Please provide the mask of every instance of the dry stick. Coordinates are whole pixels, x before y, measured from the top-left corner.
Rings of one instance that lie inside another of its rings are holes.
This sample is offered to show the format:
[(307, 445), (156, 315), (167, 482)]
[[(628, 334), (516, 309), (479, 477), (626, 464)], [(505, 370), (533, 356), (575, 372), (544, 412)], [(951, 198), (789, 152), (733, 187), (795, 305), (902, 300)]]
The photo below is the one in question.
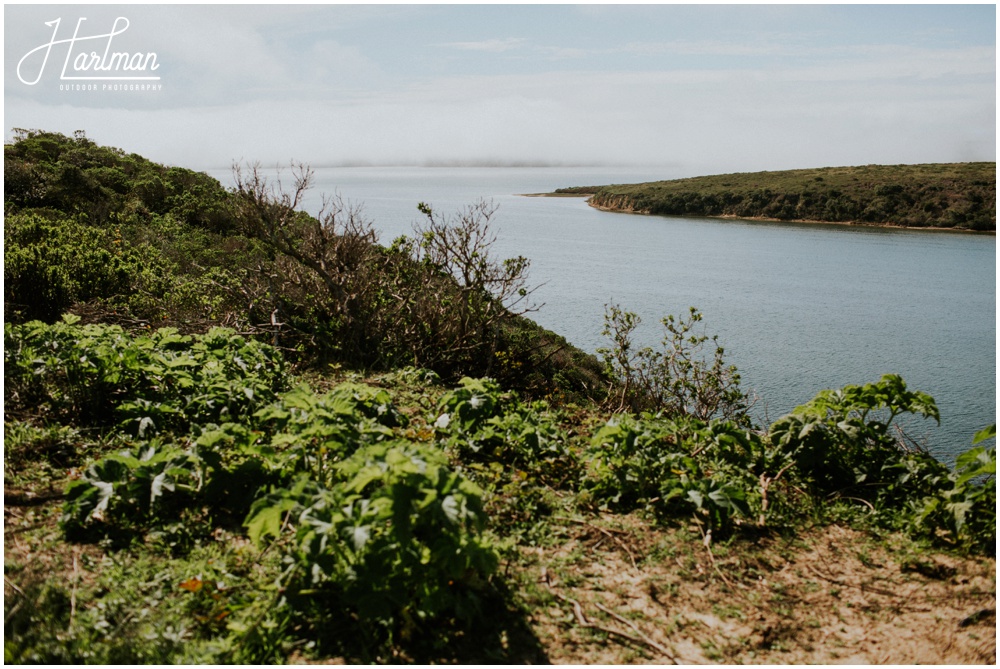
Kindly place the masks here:
[(699, 524), (699, 529), (702, 533), (704, 541), (703, 541), (712, 565), (714, 569), (730, 589), (735, 590), (735, 586), (733, 584), (723, 573), (719, 568), (714, 558), (714, 556), (711, 550), (711, 529), (707, 534), (702, 530)]
[(659, 651), (665, 656), (674, 660), (673, 656), (665, 647), (650, 639), (641, 631), (635, 623), (626, 619), (598, 602), (595, 602), (595, 606), (602, 611), (613, 617), (617, 620), (625, 624), (636, 632), (645, 642)]
[(600, 532), (611, 539), (623, 549), (630, 559), (633, 568), (637, 569), (637, 565), (634, 557), (632, 553), (625, 544), (618, 539), (611, 531), (592, 524), (588, 522), (567, 517), (558, 516), (553, 518), (587, 526)]
[(841, 499), (851, 500), (860, 502), (867, 506), (874, 514), (876, 508), (868, 501), (861, 498), (845, 496), (842, 496)]
[(4, 580), (5, 584), (10, 587), (18, 593), (23, 597), (25, 596), (25, 592), (11, 580), (5, 575)]
[(772, 478), (767, 478), (766, 473), (760, 474), (761, 494), (762, 501), (761, 504), (761, 516), (760, 514), (758, 525), (764, 527), (766, 514), (769, 504), (767, 494), (769, 487), (779, 479), (794, 463), (794, 461), (787, 464), (779, 470), (777, 474)]
[(900, 593), (868, 586), (852, 584), (829, 576), (822, 573), (810, 564), (806, 563), (805, 566), (818, 576), (827, 581), (845, 587), (857, 588), (863, 591), (886, 595), (892, 597), (899, 597)]
[(73, 586), (71, 592), (71, 607), (69, 621), (69, 626), (72, 627), (74, 622), (76, 606), (76, 595), (79, 578), (78, 559), (78, 553), (74, 550), (73, 559), (73, 572), (74, 576), (73, 581)]
[[(670, 659), (672, 663), (677, 664), (677, 660), (666, 648), (644, 635), (633, 625), (616, 614), (611, 614), (617, 619), (621, 620), (637, 631), (638, 637), (612, 628), (602, 626), (587, 620), (583, 613), (582, 608), (579, 602), (556, 591), (552, 587), (546, 579), (546, 585), (552, 594), (561, 600), (572, 605), (577, 622), (582, 627), (602, 631), (613, 636), (618, 636), (637, 644), (644, 645), (660, 653)], [(608, 610), (598, 604), (597, 606), (606, 612)]]

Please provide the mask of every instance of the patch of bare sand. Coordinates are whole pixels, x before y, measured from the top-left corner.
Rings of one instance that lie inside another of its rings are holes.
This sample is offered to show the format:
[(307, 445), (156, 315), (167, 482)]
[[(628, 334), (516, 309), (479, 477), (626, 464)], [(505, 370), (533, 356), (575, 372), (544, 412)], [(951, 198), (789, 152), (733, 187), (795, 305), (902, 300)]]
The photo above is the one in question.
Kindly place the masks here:
[(944, 554), (900, 552), (860, 532), (836, 527), (816, 530), (791, 540), (771, 538), (715, 549), (715, 555), (684, 531), (654, 529), (634, 519), (610, 516), (590, 523), (566, 522), (561, 545), (548, 549), (525, 549), (530, 566), (525, 578), (535, 579), (542, 604), (530, 623), (551, 662), (584, 664), (659, 663), (914, 664), (918, 663), (979, 664), (996, 662), (995, 559), (964, 559)]

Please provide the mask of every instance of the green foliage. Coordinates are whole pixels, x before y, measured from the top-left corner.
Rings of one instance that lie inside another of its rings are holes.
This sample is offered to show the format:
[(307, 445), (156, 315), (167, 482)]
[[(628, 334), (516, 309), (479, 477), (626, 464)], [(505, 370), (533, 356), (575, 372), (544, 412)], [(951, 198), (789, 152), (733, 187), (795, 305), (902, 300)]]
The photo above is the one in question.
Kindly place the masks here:
[[(889, 431), (894, 418), (905, 412), (940, 419), (934, 399), (925, 393), (908, 390), (901, 377), (886, 374), (879, 382), (825, 391), (771, 425), (768, 439), (774, 451), (794, 463), (796, 474), (813, 486), (816, 494), (862, 501), (875, 512), (873, 520), (883, 525), (905, 528), (936, 540), (943, 533), (955, 546), (984, 553), (995, 553), (996, 502), (995, 483), (995, 447), (976, 446), (958, 457), (952, 470), (926, 453), (905, 448)], [(974, 444), (995, 437), (995, 425), (976, 434)]]
[(159, 253), (148, 245), (131, 243), (124, 239), (118, 226), (111, 230), (98, 228), (73, 218), (32, 213), (6, 215), (4, 227), (4, 276), (5, 320), (18, 322), (35, 319), (53, 322), (73, 304), (99, 299), (117, 301), (124, 305), (135, 302), (135, 294), (143, 292), (166, 293), (171, 282)]
[(5, 146), (5, 321), (19, 323), (34, 319), (51, 322), (69, 310), (95, 320), (110, 320), (128, 325), (163, 324), (194, 333), (221, 323), (267, 341), (291, 354), (293, 361), (320, 364), (333, 360), (356, 368), (385, 370), (408, 365), (430, 369), (451, 382), (467, 375), (489, 375), (539, 396), (556, 392), (587, 396), (600, 390), (593, 358), (518, 315), (530, 310), (526, 258), (496, 259), (490, 224), (497, 208), (481, 201), (448, 219), (423, 204), (424, 222), (415, 236), (383, 249), (372, 224), (337, 198), (327, 199), (315, 218), (299, 210), (313, 174), (307, 167), (293, 164), (294, 190), (285, 192), (254, 165), (247, 173), (236, 167), (236, 188), (227, 193), (215, 179), (183, 168), (161, 166), (110, 147), (98, 147), (81, 133), (72, 139), (53, 133), (16, 130), (14, 143)]
[(377, 638), (429, 625), (431, 620), (444, 615), (468, 624), (480, 615), (478, 601), (496, 564), (495, 552), (481, 534), (486, 519), (480, 489), (449, 467), (447, 459), (438, 449), (396, 439), (393, 430), (408, 423), (384, 390), (348, 382), (319, 397), (303, 385), (284, 394), (252, 416), (256, 429), (235, 423), (197, 425), (198, 436), (179, 444), (156, 438), (98, 460), (67, 488), (62, 524), (70, 537), (94, 531), (121, 536), (141, 536), (176, 553), (189, 551), (215, 527), (226, 527), (241, 514), (248, 537), (260, 546), (270, 538), (281, 539), (289, 568), (281, 579), (287, 596), (275, 611), (315, 622), (347, 609), (359, 615), (367, 634)]
[(942, 529), (954, 544), (964, 548), (995, 555), (996, 545), (996, 460), (995, 445), (978, 447), (979, 442), (995, 438), (995, 423), (977, 434), (973, 441), (974, 447), (958, 456), (953, 470), (949, 470), (935, 461), (929, 462), (915, 474), (921, 478), (910, 485), (914, 493), (909, 501), (913, 516), (911, 522), (916, 531), (934, 535)]
[(247, 325), (246, 303), (239, 287), (243, 266), (251, 262), (255, 250), (229, 235), (234, 227), (228, 194), (214, 178), (180, 168), (168, 168), (110, 147), (99, 147), (81, 134), (71, 139), (55, 133), (16, 130), (14, 143), (5, 145), (5, 321), (22, 322), (34, 319), (52, 322), (69, 309), (100, 312), (106, 316), (162, 322), (189, 323), (205, 319)]
[(67, 470), (81, 465), (89, 453), (97, 449), (98, 445), (81, 433), (79, 429), (69, 425), (40, 426), (18, 421), (12, 421), (4, 423), (4, 480), (6, 486), (18, 488), (30, 478), (34, 483), (59, 481)]
[(566, 439), (558, 426), (556, 417), (551, 414), (546, 403), (538, 401), (524, 404), (512, 393), (504, 393), (493, 380), (463, 378), (459, 387), (443, 395), (438, 404), (438, 415), (434, 425), (438, 432), (464, 460), (490, 461), (527, 469), (547, 470), (552, 465), (567, 466), (572, 456), (566, 445)]
[(232, 225), (226, 205), (227, 194), (219, 182), (207, 175), (176, 167), (168, 168), (154, 163), (134, 154), (127, 155), (119, 149), (99, 146), (81, 134), (73, 138), (56, 133), (15, 129), (15, 142), (4, 145), (4, 199), (19, 210), (37, 208), (55, 209), (68, 214), (81, 214), (98, 226), (112, 221), (121, 222), (129, 213), (164, 214), (171, 212), (187, 224), (223, 232)]
[(592, 195), (591, 203), (602, 208), (659, 215), (721, 216), (898, 225), (920, 227), (926, 226), (953, 227), (975, 230), (996, 230), (996, 164), (970, 163), (844, 167), (717, 175), (638, 184), (583, 187), (574, 190)]
[[(921, 452), (899, 446), (890, 429), (900, 413), (939, 417), (931, 397), (908, 389), (899, 377), (822, 393), (761, 433), (751, 430), (738, 376), (715, 341), (695, 332), (701, 314), (665, 319), (662, 350), (631, 348), (638, 317), (611, 306), (605, 329), (616, 347), (604, 352), (616, 415), (561, 404), (568, 397), (596, 397), (605, 382), (595, 359), (513, 313), (527, 296), (524, 258), (498, 262), (490, 256), (492, 207), (482, 203), (446, 221), (423, 204), (423, 232), (386, 250), (373, 245), (373, 230), (338, 207), (312, 219), (261, 181), (230, 195), (202, 174), (156, 165), (85, 139), (24, 131), (5, 150), (7, 320), (52, 319), (5, 324), (5, 473), (7, 482), (32, 487), (70, 478), (61, 515), (67, 540), (102, 540), (73, 550), (73, 583), (50, 578), (10, 584), (5, 609), (5, 659), (11, 662), (81, 663), (272, 662), (328, 656), (385, 660), (387, 644), (425, 639), (444, 645), (490, 617), (483, 603), (496, 583), (497, 541), (542, 541), (550, 526), (539, 520), (559, 508), (647, 509), (665, 521), (691, 521), (715, 537), (750, 524), (782, 529), (799, 527), (803, 510), (833, 506), (850, 521), (910, 531), (965, 551), (995, 552), (995, 447), (995, 425), (982, 431), (952, 469)], [(283, 350), (305, 362), (331, 358), (370, 369), (408, 366), (376, 381), (392, 390), (345, 382), (320, 395), (303, 384), (290, 390)], [(183, 321), (190, 331), (80, 324), (76, 315), (56, 320), (68, 305), (85, 314), (120, 309), (121, 323), (140, 312)], [(783, 218), (801, 210), (801, 201), (761, 189), (748, 199)], [(890, 184), (876, 190), (878, 211), (899, 212), (909, 191)], [(822, 201), (835, 216), (852, 215), (858, 205), (843, 191)], [(729, 206), (736, 199), (716, 193), (677, 201), (685, 207)], [(265, 344), (208, 324), (225, 320), (285, 348)], [(450, 392), (434, 385), (462, 378)]]
[(925, 393), (908, 390), (902, 378), (896, 375), (884, 375), (878, 382), (822, 391), (812, 400), (771, 424), (769, 436), (772, 445), (795, 461), (798, 471), (823, 493), (843, 493), (872, 499), (889, 481), (886, 467), (902, 457), (902, 448), (890, 430), (891, 421), (902, 413), (911, 413), (939, 420), (939, 413), (933, 399)]
[[(403, 442), (387, 442), (364, 447), (338, 467), (341, 480), (330, 489), (313, 484), (296, 486), (287, 494), (297, 497), (293, 525), (294, 539), (288, 550), (294, 565), (287, 586), (292, 605), (306, 607), (325, 598), (356, 611), (366, 625), (392, 627), (403, 624), (411, 626), (447, 613), (467, 622), (478, 615), (476, 594), (497, 564), (493, 550), (479, 536), (485, 520), (478, 488), (450, 469), (439, 451)], [(247, 522), (257, 540), (270, 532), (262, 518), (274, 517), (274, 500), (266, 497), (256, 506)], [(288, 506), (279, 502), (278, 510)]]
[(461, 433), (475, 433), (487, 419), (497, 416), (505, 403), (513, 402), (514, 398), (510, 394), (504, 393), (496, 382), (488, 378), (476, 379), (466, 377), (460, 380), (460, 387), (445, 394), (439, 402), (440, 413), (435, 423), (435, 427), (445, 430), (452, 428)]
[(69, 316), (64, 322), (48, 325), (36, 321), (21, 325), (5, 324), (5, 403), (8, 411), (29, 412), (40, 418), (86, 426), (110, 427), (116, 424), (129, 433), (145, 438), (164, 431), (186, 432), (196, 425), (246, 419), (259, 407), (271, 401), (287, 381), (282, 356), (268, 345), (248, 340), (228, 329), (216, 328), (201, 336), (185, 336), (168, 327), (138, 337), (129, 335), (116, 325), (78, 325)]
[(286, 623), (268, 575), (277, 567), (277, 557), (261, 556), (241, 546), (219, 542), (197, 547), (180, 558), (167, 558), (156, 553), (116, 552), (96, 560), (84, 554), (79, 561), (80, 571), (90, 576), (81, 582), (32, 580), (5, 597), (5, 661), (9, 663), (52, 664), (182, 664), (275, 663), (286, 659), (291, 650)]
[(595, 498), (612, 507), (625, 510), (637, 507), (648, 508), (665, 517), (695, 517), (714, 529), (729, 530), (738, 519), (751, 517), (751, 505), (761, 508), (761, 494), (758, 489), (762, 455), (762, 443), (758, 435), (727, 421), (704, 422), (691, 417), (666, 418), (649, 414), (638, 417), (624, 414), (615, 417), (594, 434), (591, 443), (592, 467), (588, 486)]
[(204, 429), (200, 435), (183, 446), (156, 438), (136, 445), (132, 449), (110, 454), (90, 465), (79, 479), (68, 484), (61, 521), (64, 528), (71, 536), (80, 536), (92, 530), (126, 536), (150, 532), (150, 537), (168, 545), (173, 551), (189, 549), (191, 540), (214, 525), (241, 521), (261, 489), (275, 478), (260, 460), (259, 433), (233, 422)]
[(392, 427), (405, 425), (408, 419), (397, 411), (386, 391), (359, 384), (347, 383), (339, 386), (326, 395), (318, 396), (305, 386), (301, 386), (281, 396), (278, 401), (258, 411), (255, 416), (259, 426), (274, 435), (260, 450), (265, 466), (283, 482), (291, 482), (297, 474), (305, 473), (314, 481), (329, 486), (337, 479), (336, 466), (362, 446), (393, 438)]
[(151, 520), (177, 519), (176, 513), (179, 507), (201, 490), (204, 480), (202, 462), (192, 454), (176, 447), (155, 440), (130, 452), (126, 451), (109, 455), (88, 467), (82, 478), (68, 485), (62, 521), (71, 532), (93, 521), (104, 521), (112, 525), (130, 524), (145, 525)]
[(647, 346), (633, 353), (632, 334), (641, 321), (637, 314), (621, 310), (616, 304), (606, 307), (603, 335), (612, 339), (612, 348), (597, 349), (605, 363), (607, 374), (614, 381), (605, 403), (615, 411), (661, 411), (671, 415), (692, 416), (704, 421), (719, 417), (748, 427), (750, 402), (740, 388), (740, 377), (735, 367), (724, 363), (724, 349), (718, 345), (716, 335), (710, 340), (714, 350), (711, 362), (705, 360), (701, 350), (709, 340), (709, 336), (692, 333), (703, 317), (693, 306), (686, 321), (670, 315), (662, 320), (665, 332), (660, 351)]
[(531, 532), (539, 517), (550, 512), (553, 506), (549, 499), (552, 487), (576, 484), (581, 466), (577, 451), (570, 446), (570, 438), (561, 422), (563, 418), (544, 401), (524, 403), (513, 393), (504, 393), (493, 380), (464, 378), (459, 386), (441, 397), (432, 420), (437, 435), (474, 479), (486, 490), (486, 501), (492, 517), (505, 533), (525, 531)]

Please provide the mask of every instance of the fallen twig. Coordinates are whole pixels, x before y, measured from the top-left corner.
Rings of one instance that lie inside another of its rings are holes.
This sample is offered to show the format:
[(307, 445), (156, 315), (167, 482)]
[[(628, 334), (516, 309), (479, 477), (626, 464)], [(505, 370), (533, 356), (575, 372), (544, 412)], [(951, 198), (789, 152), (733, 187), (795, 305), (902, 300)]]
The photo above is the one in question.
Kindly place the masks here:
[[(711, 530), (710, 528), (706, 534), (703, 530), (703, 543), (705, 546), (713, 568), (727, 586), (731, 589), (735, 590), (735, 586), (733, 584), (718, 567), (711, 549)], [(701, 530), (700, 525), (698, 530)]]
[(548, 578), (547, 570), (543, 568), (541, 580), (554, 596), (572, 606), (577, 624), (581, 627), (601, 631), (611, 636), (616, 636), (646, 647), (659, 653), (670, 660), (674, 664), (679, 664), (671, 652), (663, 646), (642, 633), (636, 625), (598, 603), (594, 603), (598, 608), (626, 625), (635, 631), (635, 635), (610, 627), (606, 627), (590, 621), (584, 615), (581, 604), (576, 600), (566, 596), (554, 589)]
[(4, 580), (6, 585), (10, 587), (19, 594), (23, 597), (25, 595), (24, 591), (5, 575)]
[(896, 598), (900, 597), (900, 593), (861, 584), (857, 585), (846, 582), (824, 574), (810, 564), (806, 563), (806, 567), (815, 574), (826, 581), (845, 587), (856, 588), (866, 592), (870, 592), (884, 595)]
[(628, 620), (611, 610), (595, 601), (595, 606), (604, 612), (613, 617), (617, 620), (625, 624), (636, 632), (641, 638), (643, 642), (654, 648), (667, 657), (674, 660), (672, 654), (664, 647), (646, 636), (638, 627), (634, 622)]
[(69, 626), (72, 627), (74, 622), (76, 609), (76, 600), (77, 588), (79, 580), (78, 552), (74, 550), (73, 559), (73, 582), (70, 600), (70, 607)]
[[(629, 558), (633, 568), (638, 569), (634, 556), (627, 546), (620, 540), (609, 530), (592, 524), (586, 521), (574, 519), (567, 517), (559, 516), (554, 518), (556, 519), (587, 526), (602, 533), (616, 543), (626, 553)], [(618, 531), (620, 534), (627, 534), (624, 532)]]

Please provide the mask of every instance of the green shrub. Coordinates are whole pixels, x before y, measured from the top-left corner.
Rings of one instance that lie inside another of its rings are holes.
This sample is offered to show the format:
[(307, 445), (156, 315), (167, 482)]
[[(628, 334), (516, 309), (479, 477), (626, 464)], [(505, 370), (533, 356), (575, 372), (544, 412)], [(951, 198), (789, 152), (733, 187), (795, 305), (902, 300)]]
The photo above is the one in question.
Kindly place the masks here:
[(902, 378), (896, 375), (884, 375), (878, 382), (861, 385), (850, 385), (838, 390), (822, 390), (814, 399), (774, 422), (770, 427), (769, 440), (774, 447), (795, 461), (798, 472), (805, 477), (821, 492), (853, 495), (868, 499), (873, 498), (891, 479), (884, 474), (886, 466), (897, 461), (905, 451), (890, 431), (893, 419), (903, 413), (911, 413), (939, 420), (939, 413), (933, 398), (925, 393), (908, 390)]
[(466, 377), (460, 380), (460, 386), (442, 396), (439, 402), (439, 414), (435, 422), (435, 427), (448, 433), (473, 434), (490, 418), (498, 415), (504, 405), (513, 402), (513, 395), (504, 393), (496, 382), (489, 378), (475, 379)]
[(166, 431), (185, 432), (198, 425), (248, 419), (257, 408), (271, 402), (286, 383), (286, 372), (281, 354), (268, 345), (246, 339), (230, 330), (216, 327), (201, 336), (184, 336), (167, 327), (145, 335), (131, 336), (115, 325), (76, 325), (76, 319), (68, 316), (63, 323), (48, 325), (35, 321), (22, 325), (5, 324), (5, 404), (8, 411), (29, 411), (38, 418), (83, 426), (111, 427), (116, 424), (129, 433), (144, 438)]
[(287, 514), (295, 538), (286, 550), (293, 566), (286, 585), (292, 607), (347, 607), (357, 613), (365, 627), (392, 629), (400, 625), (413, 626), (445, 614), (468, 622), (478, 616), (478, 592), (498, 563), (495, 552), (480, 535), (485, 521), (479, 488), (449, 468), (446, 459), (436, 450), (410, 443), (394, 441), (365, 446), (337, 467), (341, 479), (329, 488), (301, 477), (296, 485), (259, 499), (247, 520), (250, 538), (258, 542), (280, 532), (281, 518)]
[(61, 523), (68, 534), (79, 534), (81, 530), (97, 529), (102, 532), (114, 531), (139, 534), (152, 530), (175, 548), (184, 548), (199, 531), (204, 533), (225, 520), (240, 523), (261, 489), (276, 478), (262, 463), (258, 442), (262, 434), (234, 422), (203, 430), (202, 434), (183, 445), (155, 438), (135, 445), (132, 449), (110, 454), (88, 466), (79, 480), (71, 482), (67, 488)]
[[(873, 513), (872, 520), (880, 525), (907, 529), (935, 540), (945, 537), (957, 548), (995, 554), (996, 518), (995, 447), (978, 446), (958, 456), (953, 470), (924, 452), (907, 447), (889, 431), (893, 420), (903, 412), (939, 419), (939, 413), (932, 397), (922, 392), (908, 390), (903, 379), (895, 375), (884, 375), (879, 382), (822, 391), (814, 399), (774, 422), (766, 439), (773, 452), (794, 464), (794, 474), (809, 484), (817, 497), (862, 501)], [(974, 445), (995, 436), (995, 425), (977, 434)]]
[[(724, 349), (718, 345), (717, 338), (692, 332), (703, 316), (693, 306), (687, 319), (682, 320), (670, 315), (663, 319), (664, 334), (660, 351), (648, 346), (633, 352), (632, 334), (642, 321), (636, 313), (621, 310), (617, 305), (606, 305), (604, 335), (611, 339), (612, 347), (598, 349), (612, 383), (605, 405), (615, 411), (661, 411), (672, 415), (696, 417), (704, 422), (717, 417), (749, 427), (750, 400), (740, 388), (740, 377), (735, 367), (724, 363)], [(710, 363), (702, 353), (702, 349), (710, 340), (714, 350)]]
[(942, 530), (956, 546), (994, 555), (996, 550), (996, 459), (995, 446), (982, 446), (974, 445), (995, 437), (995, 424), (976, 434), (973, 448), (958, 456), (953, 470), (949, 470), (942, 465), (924, 467), (905, 481), (913, 490), (909, 506), (913, 513), (911, 522), (916, 532), (935, 536)]
[(258, 411), (254, 417), (258, 426), (273, 436), (260, 450), (266, 467), (287, 483), (300, 473), (308, 474), (311, 480), (330, 486), (337, 477), (336, 466), (362, 446), (393, 438), (392, 427), (406, 424), (406, 417), (397, 411), (386, 391), (359, 384), (344, 383), (321, 397), (304, 385), (284, 394), (274, 403)]
[(201, 490), (204, 480), (202, 462), (191, 453), (176, 446), (154, 440), (135, 449), (109, 455), (88, 467), (81, 479), (73, 482), (67, 487), (62, 522), (67, 531), (72, 532), (96, 521), (112, 526), (145, 527), (151, 520), (178, 519), (177, 510), (190, 505), (190, 500)]
[(120, 229), (102, 229), (62, 215), (44, 215), (37, 213), (7, 215), (4, 227), (4, 273), (5, 321), (22, 322), (34, 319), (53, 322), (73, 304), (93, 300), (112, 300), (126, 305), (138, 292), (162, 294), (167, 292), (171, 283), (166, 266), (156, 250), (147, 245), (130, 243), (123, 239)]
[(649, 508), (664, 517), (695, 517), (711, 528), (731, 530), (734, 520), (751, 516), (751, 504), (760, 507), (759, 479), (762, 445), (758, 436), (731, 423), (720, 421), (706, 423), (690, 417), (667, 418), (645, 414), (638, 418), (625, 414), (615, 417), (593, 435), (590, 452), (592, 465), (588, 486), (597, 500), (616, 509)]

